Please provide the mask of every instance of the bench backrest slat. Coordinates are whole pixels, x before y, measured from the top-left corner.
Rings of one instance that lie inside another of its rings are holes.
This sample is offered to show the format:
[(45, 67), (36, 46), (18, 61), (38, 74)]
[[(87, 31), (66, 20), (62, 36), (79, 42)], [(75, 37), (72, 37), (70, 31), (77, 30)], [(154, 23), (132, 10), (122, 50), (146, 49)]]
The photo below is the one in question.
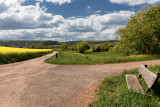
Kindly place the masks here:
[(152, 87), (156, 80), (158, 76), (152, 72), (151, 72), (143, 65), (142, 64), (138, 70), (139, 72), (146, 82), (148, 86), (148, 88), (152, 88)]

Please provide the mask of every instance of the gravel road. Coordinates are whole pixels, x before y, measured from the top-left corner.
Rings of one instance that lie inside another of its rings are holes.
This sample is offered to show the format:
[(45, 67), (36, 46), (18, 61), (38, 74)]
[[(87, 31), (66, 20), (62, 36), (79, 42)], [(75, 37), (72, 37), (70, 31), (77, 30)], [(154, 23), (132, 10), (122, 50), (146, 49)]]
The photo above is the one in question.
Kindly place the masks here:
[(38, 58), (22, 62), (14, 63), (12, 64), (0, 65), (0, 107), (84, 107), (84, 106), (80, 101), (81, 98), (90, 87), (98, 81), (102, 79), (107, 76), (120, 74), (124, 69), (128, 69), (127, 70), (139, 67), (139, 65), (144, 64), (152, 65), (156, 64), (160, 64), (160, 60), (144, 61), (124, 63), (111, 64), (95, 65), (57, 65), (45, 63), (44, 60), (54, 55), (55, 53), (54, 51), (54, 53)]

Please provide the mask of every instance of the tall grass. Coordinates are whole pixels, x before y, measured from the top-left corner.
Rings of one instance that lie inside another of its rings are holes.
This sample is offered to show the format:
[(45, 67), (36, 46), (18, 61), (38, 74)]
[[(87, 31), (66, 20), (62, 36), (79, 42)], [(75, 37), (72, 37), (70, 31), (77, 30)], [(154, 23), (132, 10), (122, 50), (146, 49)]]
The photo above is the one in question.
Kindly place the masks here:
[[(135, 92), (136, 91), (128, 90), (126, 82), (125, 74), (134, 74), (138, 76), (138, 72), (137, 69), (133, 69), (135, 70), (127, 71), (123, 72), (120, 76), (114, 77), (105, 78), (101, 85), (99, 86), (99, 90), (97, 90), (96, 100), (93, 102), (89, 103), (89, 106), (92, 107), (118, 107), (116, 106), (121, 107), (159, 107), (160, 105), (160, 98), (159, 100), (160, 92), (160, 80), (155, 84), (151, 91), (151, 92), (143, 94)], [(149, 70), (155, 73), (158, 72), (160, 72), (160, 66), (158, 65), (154, 66), (149, 67)], [(143, 88), (145, 89), (148, 87), (143, 79), (144, 78), (139, 79), (139, 80)]]
[(50, 58), (47, 60), (46, 61), (46, 62), (56, 64), (97, 64), (112, 63), (127, 62), (134, 61), (149, 60), (156, 59), (160, 59), (160, 55), (139, 55), (125, 56), (119, 53), (107, 52), (97, 52), (88, 54), (84, 54), (78, 53), (74, 51), (63, 51), (58, 54), (58, 58), (57, 58), (54, 56)]

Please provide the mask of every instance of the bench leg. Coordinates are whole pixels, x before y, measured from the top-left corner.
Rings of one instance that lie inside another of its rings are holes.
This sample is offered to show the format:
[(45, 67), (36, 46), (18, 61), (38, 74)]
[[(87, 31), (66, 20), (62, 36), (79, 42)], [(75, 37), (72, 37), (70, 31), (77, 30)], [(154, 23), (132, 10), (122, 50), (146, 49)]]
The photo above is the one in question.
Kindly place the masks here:
[(147, 88), (145, 92), (146, 92), (146, 93), (150, 91), (150, 88)]
[(138, 76), (138, 78), (139, 80), (142, 76), (140, 73)]

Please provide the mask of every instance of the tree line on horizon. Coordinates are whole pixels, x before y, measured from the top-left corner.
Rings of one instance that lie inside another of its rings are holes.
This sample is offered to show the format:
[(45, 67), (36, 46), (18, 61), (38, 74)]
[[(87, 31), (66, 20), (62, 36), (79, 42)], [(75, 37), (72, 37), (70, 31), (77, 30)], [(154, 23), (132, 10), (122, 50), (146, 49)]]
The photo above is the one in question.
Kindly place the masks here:
[(10, 40), (6, 41), (8, 40), (3, 41), (5, 40), (0, 40), (0, 46), (10, 47), (25, 48), (40, 49), (44, 49), (49, 48), (50, 49), (54, 47), (52, 46), (59, 45), (60, 45), (60, 43), (56, 41), (43, 41), (29, 40)]
[(108, 51), (112, 48), (114, 47), (117, 42), (104, 42), (97, 44), (95, 43), (94, 45), (92, 42), (92, 45), (90, 41), (88, 44), (88, 41), (83, 41), (79, 42), (77, 44), (73, 44), (71, 45), (67, 43), (63, 42), (65, 43), (60, 43), (62, 44), (58, 47), (63, 51), (70, 50), (79, 52), (80, 53), (88, 53), (99, 52)]
[[(62, 48), (62, 50), (76, 50), (75, 47), (77, 44), (81, 42), (82, 41), (70, 41), (66, 42), (50, 41), (45, 41), (29, 40), (7, 40), (9, 41), (5, 40), (0, 40), (0, 46), (10, 47), (25, 48), (40, 49), (49, 49), (58, 48)], [(118, 40), (110, 40), (106, 41), (108, 40), (104, 41), (98, 40), (93, 41), (95, 40), (91, 41), (91, 40), (86, 42), (92, 47), (95, 45), (98, 45), (107, 43), (114, 44), (118, 42)]]

